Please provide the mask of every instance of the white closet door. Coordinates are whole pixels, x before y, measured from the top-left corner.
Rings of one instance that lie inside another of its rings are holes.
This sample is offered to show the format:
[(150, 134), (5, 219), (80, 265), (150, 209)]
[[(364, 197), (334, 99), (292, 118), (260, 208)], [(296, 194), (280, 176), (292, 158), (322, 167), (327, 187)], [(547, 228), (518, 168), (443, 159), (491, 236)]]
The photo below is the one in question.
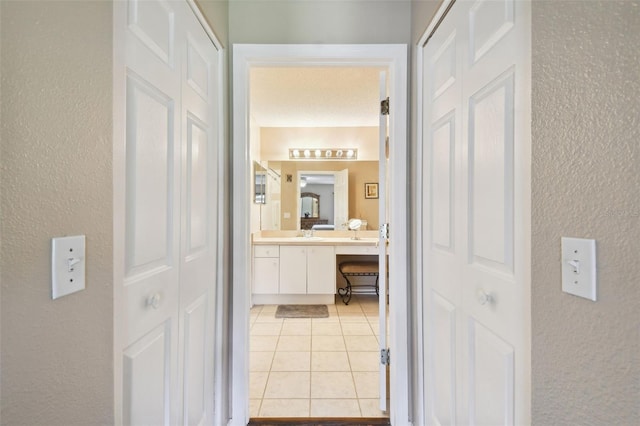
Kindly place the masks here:
[(218, 112), (219, 96), (216, 81), (218, 66), (218, 55), (216, 49), (193, 13), (185, 13), (185, 37), (182, 41), (184, 50), (181, 71), (182, 93), (182, 185), (181, 208), (182, 213), (180, 269), (180, 368), (182, 380), (182, 420), (185, 425), (212, 424), (213, 418), (215, 299), (217, 228), (217, 196)]
[(423, 208), (425, 324), (427, 419), (435, 424), (511, 425), (530, 423), (530, 350), (529, 291), (530, 203), (530, 107), (530, 4), (513, 0), (467, 1), (458, 0), (424, 48), (423, 65), (424, 157), (422, 161), (425, 194)]
[(116, 55), (123, 54), (123, 67), (114, 71), (126, 80), (124, 112), (125, 132), (122, 152), (116, 147), (114, 163), (116, 170), (122, 154), (125, 178), (115, 177), (115, 193), (124, 192), (125, 198), (120, 213), (116, 202), (115, 216), (124, 215), (123, 239), (124, 257), (121, 290), (116, 290), (116, 353), (122, 355), (121, 390), (116, 389), (116, 398), (121, 397), (121, 423), (135, 425), (213, 424), (213, 372), (214, 300), (216, 270), (217, 160), (218, 142), (216, 61), (219, 56), (186, 1), (130, 0), (114, 4), (114, 27), (116, 42)]

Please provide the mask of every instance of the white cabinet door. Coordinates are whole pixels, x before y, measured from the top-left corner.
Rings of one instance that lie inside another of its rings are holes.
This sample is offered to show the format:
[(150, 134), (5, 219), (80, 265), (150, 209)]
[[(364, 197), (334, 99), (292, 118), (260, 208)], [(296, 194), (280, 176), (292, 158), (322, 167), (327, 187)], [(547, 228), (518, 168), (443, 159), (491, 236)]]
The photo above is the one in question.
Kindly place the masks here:
[(306, 280), (307, 276), (307, 248), (303, 246), (280, 246), (280, 294), (306, 294), (307, 290)]
[(307, 294), (335, 294), (335, 267), (336, 263), (335, 256), (335, 250), (333, 246), (309, 246), (307, 249)]
[(279, 291), (279, 269), (280, 265), (279, 258), (255, 258), (254, 259), (254, 265), (253, 294), (277, 294)]

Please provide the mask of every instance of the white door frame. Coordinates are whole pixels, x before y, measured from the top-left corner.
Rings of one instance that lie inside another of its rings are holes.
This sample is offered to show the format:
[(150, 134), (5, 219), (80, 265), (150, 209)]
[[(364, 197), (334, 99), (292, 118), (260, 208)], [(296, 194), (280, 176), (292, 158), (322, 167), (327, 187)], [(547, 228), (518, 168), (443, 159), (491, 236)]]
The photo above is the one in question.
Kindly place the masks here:
[(397, 176), (391, 183), (389, 200), (392, 232), (390, 242), (390, 278), (391, 288), (390, 309), (391, 385), (391, 423), (398, 425), (410, 424), (409, 368), (412, 364), (409, 351), (409, 301), (407, 225), (410, 216), (406, 189), (407, 171), (407, 74), (408, 62), (406, 45), (265, 45), (247, 44), (233, 46), (233, 128), (232, 163), (233, 170), (232, 211), (233, 246), (232, 279), (232, 348), (231, 395), (232, 400), (230, 425), (245, 426), (249, 419), (248, 407), (249, 373), (249, 315), (251, 279), (250, 262), (251, 257), (250, 236), (250, 195), (249, 96), (249, 70), (255, 66), (319, 66), (384, 67), (390, 72), (389, 91), (391, 95), (390, 138), (390, 175)]

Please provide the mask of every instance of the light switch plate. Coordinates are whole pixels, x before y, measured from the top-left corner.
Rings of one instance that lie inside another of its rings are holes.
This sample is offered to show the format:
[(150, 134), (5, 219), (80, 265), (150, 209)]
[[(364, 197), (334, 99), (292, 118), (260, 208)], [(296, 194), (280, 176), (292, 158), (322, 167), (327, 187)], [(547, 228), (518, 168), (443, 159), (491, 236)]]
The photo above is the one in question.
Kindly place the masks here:
[(596, 247), (595, 240), (591, 239), (571, 238), (562, 237), (561, 241), (562, 263), (562, 291), (594, 301), (597, 301), (596, 284)]
[(56, 299), (69, 294), (85, 289), (85, 235), (62, 237), (52, 239), (52, 299)]

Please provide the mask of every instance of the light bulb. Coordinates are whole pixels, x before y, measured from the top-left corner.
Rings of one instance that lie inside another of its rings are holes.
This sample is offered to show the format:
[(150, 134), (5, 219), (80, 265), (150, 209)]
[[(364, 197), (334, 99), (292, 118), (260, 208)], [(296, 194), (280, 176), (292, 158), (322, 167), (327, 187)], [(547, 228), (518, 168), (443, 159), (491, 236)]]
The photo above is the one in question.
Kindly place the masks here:
[(343, 153), (343, 152), (341, 149), (337, 151), (336, 154), (337, 157), (342, 157)]
[(294, 151), (293, 149), (292, 155), (293, 153), (293, 157), (298, 158), (300, 154), (299, 150), (295, 149)]
[(322, 153), (320, 149), (316, 149), (315, 152), (315, 157), (319, 158), (320, 156), (321, 158)]
[(347, 155), (348, 158), (352, 158), (354, 154), (354, 151), (352, 150), (348, 150), (346, 155)]
[(330, 150), (326, 150), (325, 155), (328, 159), (329, 158), (332, 156), (332, 151)]
[(311, 155), (310, 150), (306, 149), (305, 151), (304, 149), (304, 156), (307, 158), (311, 157), (309, 156)]

